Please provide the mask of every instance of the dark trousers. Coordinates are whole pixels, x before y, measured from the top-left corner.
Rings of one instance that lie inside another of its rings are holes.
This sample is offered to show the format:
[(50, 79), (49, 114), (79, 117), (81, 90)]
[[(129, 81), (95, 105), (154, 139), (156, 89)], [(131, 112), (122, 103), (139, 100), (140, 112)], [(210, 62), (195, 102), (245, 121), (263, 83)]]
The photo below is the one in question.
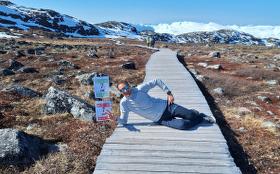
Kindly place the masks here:
[(197, 111), (192, 109), (188, 109), (181, 106), (173, 103), (173, 104), (167, 106), (162, 116), (158, 122), (159, 124), (167, 126), (173, 128), (177, 129), (184, 130), (188, 129), (202, 122), (203, 120), (203, 114), (201, 114)]

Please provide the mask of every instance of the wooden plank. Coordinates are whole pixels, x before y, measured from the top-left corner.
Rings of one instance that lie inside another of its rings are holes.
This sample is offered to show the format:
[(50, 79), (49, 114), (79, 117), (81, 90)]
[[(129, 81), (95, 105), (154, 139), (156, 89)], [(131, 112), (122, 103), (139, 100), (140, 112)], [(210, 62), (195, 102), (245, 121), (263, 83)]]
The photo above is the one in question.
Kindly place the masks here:
[(112, 140), (116, 140), (127, 141), (125, 140), (133, 141), (137, 139), (146, 140), (168, 140), (185, 141), (202, 142), (219, 142), (226, 143), (226, 141), (224, 139), (220, 138), (214, 138), (216, 139), (211, 138), (203, 137), (205, 138), (189, 137), (149, 137), (139, 136), (135, 137), (127, 135), (127, 136), (124, 137), (120, 136), (112, 136), (108, 139), (107, 139), (108, 141)]
[(150, 157), (147, 159), (146, 157), (138, 156), (131, 157), (129, 156), (112, 156), (102, 155), (98, 160), (98, 162), (111, 163), (118, 163), (120, 164), (125, 163), (123, 164), (132, 163), (139, 163), (143, 164), (148, 163), (166, 164), (166, 165), (170, 164), (185, 165), (197, 165), (214, 166), (212, 165), (219, 166), (233, 166), (235, 165), (233, 161), (228, 161), (213, 159), (209, 160), (205, 160), (188, 158), (179, 157), (177, 158), (172, 158), (164, 157), (166, 158), (160, 157)]
[(219, 173), (228, 174), (236, 171), (237, 170), (233, 167), (225, 166), (217, 166), (213, 165), (213, 166), (193, 165), (176, 165), (168, 164), (170, 165), (160, 164), (116, 164), (100, 163), (100, 165), (96, 166), (96, 169), (107, 169), (105, 170), (111, 169), (121, 171), (127, 170), (132, 171), (156, 171), (160, 172), (164, 171), (171, 172), (182, 172), (182, 173), (187, 171), (190, 172), (195, 172), (211, 174), (212, 173)]
[(143, 136), (153, 138), (153, 137), (157, 138), (162, 137), (167, 137), (180, 138), (178, 137), (185, 138), (191, 138), (195, 137), (200, 138), (205, 138), (205, 137), (213, 139), (218, 138), (222, 138), (224, 137), (220, 134), (212, 134), (214, 133), (208, 134), (200, 134), (188, 133), (188, 134), (185, 132), (179, 132), (175, 134), (172, 131), (171, 133), (165, 132), (152, 132), (154, 133), (146, 132), (133, 132), (131, 131), (127, 132), (117, 131), (113, 133), (112, 136), (123, 136), (128, 137), (132, 136), (136, 137), (139, 136)]
[(169, 151), (173, 151), (175, 148), (175, 151), (184, 151), (182, 152), (189, 151), (210, 152), (217, 153), (228, 153), (228, 148), (227, 148), (223, 146), (216, 145), (212, 146), (203, 145), (189, 146), (183, 146), (178, 143), (179, 144), (174, 144), (174, 146), (158, 145), (149, 144), (149, 145), (130, 144), (105, 144), (103, 147), (103, 149), (117, 150), (126, 150), (124, 149), (131, 150), (143, 150), (147, 149), (152, 150)]
[(192, 152), (186, 151), (169, 151), (149, 150), (126, 150), (128, 149), (122, 150), (123, 149), (116, 150), (112, 150), (104, 149), (103, 151), (102, 149), (100, 156), (106, 155), (111, 156), (127, 156), (132, 157), (136, 156), (149, 157), (153, 157), (172, 158), (181, 158), (179, 157), (186, 158), (195, 159), (208, 160), (212, 160), (212, 159), (228, 161), (233, 161), (233, 160), (229, 154), (223, 153), (214, 153), (204, 152), (200, 152), (190, 151)]

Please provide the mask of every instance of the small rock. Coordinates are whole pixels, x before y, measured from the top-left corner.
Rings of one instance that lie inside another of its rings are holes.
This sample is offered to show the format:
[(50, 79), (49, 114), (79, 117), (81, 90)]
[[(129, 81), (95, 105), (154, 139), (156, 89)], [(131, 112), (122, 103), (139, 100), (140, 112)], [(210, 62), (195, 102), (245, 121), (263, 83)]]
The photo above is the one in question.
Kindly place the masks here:
[(264, 82), (269, 85), (278, 85), (279, 81), (278, 83), (278, 80), (271, 80)]
[(19, 69), (18, 72), (27, 73), (39, 73), (39, 71), (32, 67), (23, 67)]
[(266, 128), (275, 128), (276, 126), (276, 124), (271, 121), (264, 121), (263, 123), (262, 121), (261, 127)]
[(93, 73), (88, 73), (76, 76), (75, 78), (77, 78), (80, 82), (81, 83), (85, 85), (92, 85), (93, 83), (93, 79), (92, 78), (96, 75), (98, 74), (95, 72), (91, 72)]
[(25, 51), (23, 50), (18, 50), (16, 53), (16, 57), (19, 57), (17, 58), (22, 57), (26, 56)]
[(237, 111), (237, 113), (241, 116), (243, 116), (251, 113), (251, 112), (248, 108), (244, 107), (239, 107)]
[(26, 128), (27, 131), (31, 130), (36, 126), (38, 125), (36, 124), (29, 124)]
[(257, 96), (258, 99), (264, 102), (271, 103), (272, 101), (269, 97), (265, 96)]
[(221, 58), (221, 56), (220, 52), (216, 51), (211, 52), (209, 53), (209, 57), (216, 58)]
[(34, 49), (30, 48), (32, 49), (27, 49), (27, 54), (34, 55), (35, 55), (36, 52), (35, 49)]
[(89, 49), (89, 52), (87, 54), (88, 57), (95, 58), (99, 58), (99, 56), (97, 54), (97, 48), (96, 45), (93, 49), (92, 47), (90, 51)]
[(249, 80), (253, 80), (253, 77), (248, 77), (245, 79)]
[(213, 91), (215, 94), (224, 95), (224, 89), (220, 87), (213, 89)]
[(259, 107), (254, 107), (252, 108), (254, 112), (259, 112), (263, 110)]
[(59, 66), (67, 68), (73, 68), (78, 69), (78, 66), (69, 61), (65, 60), (60, 60), (58, 63)]
[(44, 54), (45, 48), (43, 47), (39, 47), (34, 49), (35, 51), (35, 55), (40, 55)]
[(5, 50), (0, 50), (0, 54), (7, 54), (9, 52)]
[(66, 78), (62, 75), (55, 75), (54, 77), (53, 75), (52, 82), (53, 82), (58, 85), (60, 85), (66, 82)]
[(224, 68), (219, 64), (215, 65), (209, 65), (205, 68), (209, 69), (220, 70)]
[(9, 59), (9, 64), (10, 64), (8, 68), (9, 70), (13, 70), (16, 71), (25, 66), (21, 63), (15, 60), (11, 59)]
[(7, 76), (16, 74), (12, 71), (13, 70), (8, 69), (0, 69), (0, 75)]
[(280, 60), (280, 54), (276, 55), (272, 58), (279, 60)]
[(207, 63), (201, 62), (196, 65), (206, 68), (208, 65)]
[(275, 64), (269, 64), (264, 67), (267, 69), (273, 70), (277, 69), (277, 66)]
[(134, 62), (130, 61), (128, 62), (127, 62), (120, 66), (124, 69), (131, 69), (136, 70), (136, 66)]
[(238, 131), (243, 133), (247, 131), (244, 127), (240, 127), (238, 130)]
[(271, 111), (267, 111), (267, 112), (269, 115), (273, 115), (275, 114)]

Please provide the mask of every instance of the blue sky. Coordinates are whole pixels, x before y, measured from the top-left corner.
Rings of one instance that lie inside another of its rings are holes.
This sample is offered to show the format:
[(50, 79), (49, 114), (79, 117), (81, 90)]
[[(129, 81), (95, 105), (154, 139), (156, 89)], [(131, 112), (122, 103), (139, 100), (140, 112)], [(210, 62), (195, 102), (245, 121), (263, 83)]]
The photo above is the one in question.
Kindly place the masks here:
[(12, 0), (14, 3), (28, 7), (43, 8), (53, 9), (61, 13), (76, 17), (91, 23), (98, 23), (112, 20), (132, 23), (147, 24), (151, 24), (168, 23), (182, 21), (204, 22), (203, 23), (213, 22), (226, 25), (280, 25), (280, 15), (279, 10), (280, 4), (280, 0), (78, 0)]

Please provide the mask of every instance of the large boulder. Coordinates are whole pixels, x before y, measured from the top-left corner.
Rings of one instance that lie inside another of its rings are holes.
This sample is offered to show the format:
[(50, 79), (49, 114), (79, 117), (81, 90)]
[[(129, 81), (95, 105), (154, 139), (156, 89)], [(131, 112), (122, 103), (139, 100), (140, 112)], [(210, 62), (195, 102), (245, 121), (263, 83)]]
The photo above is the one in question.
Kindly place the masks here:
[(46, 103), (44, 107), (44, 112), (47, 114), (63, 113), (67, 112), (70, 113), (76, 118), (87, 121), (91, 121), (94, 120), (95, 116), (95, 110), (94, 106), (91, 105), (85, 101), (75, 96), (73, 96), (66, 92), (55, 88), (54, 87), (50, 87), (45, 97), (46, 101)]
[(40, 155), (41, 156), (49, 152), (49, 148), (54, 148), (54, 146), (37, 137), (29, 135), (21, 131), (19, 131), (15, 129), (8, 128), (6, 129), (0, 129), (0, 164), (3, 165), (24, 165), (31, 164), (36, 160), (40, 159)]
[(13, 85), (10, 85), (2, 90), (2, 91), (16, 93), (22, 96), (27, 97), (33, 98), (36, 97), (40, 97), (41, 95), (40, 93), (33, 90), (29, 88), (16, 84), (11, 84)]

